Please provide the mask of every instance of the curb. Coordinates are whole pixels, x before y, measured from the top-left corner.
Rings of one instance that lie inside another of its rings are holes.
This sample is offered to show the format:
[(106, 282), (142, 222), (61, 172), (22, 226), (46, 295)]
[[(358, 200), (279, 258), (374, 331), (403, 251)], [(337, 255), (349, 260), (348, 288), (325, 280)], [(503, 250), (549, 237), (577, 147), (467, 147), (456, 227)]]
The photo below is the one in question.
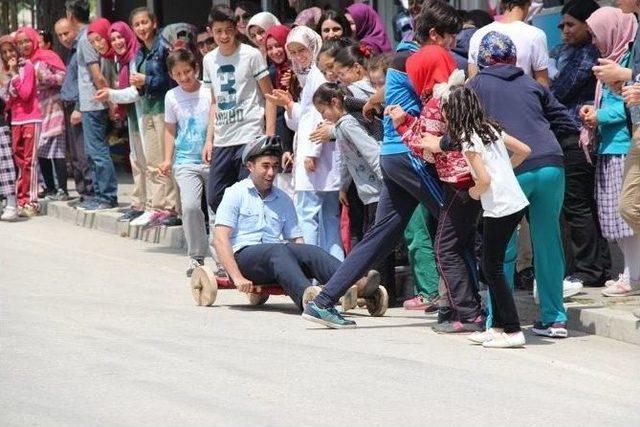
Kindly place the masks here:
[(117, 219), (122, 215), (115, 210), (87, 213), (69, 206), (66, 202), (41, 201), (40, 206), (41, 213), (50, 217), (56, 218), (83, 228), (93, 229), (127, 238), (146, 242), (173, 249), (182, 249), (187, 248), (182, 226), (168, 227), (164, 226), (145, 229), (142, 227), (129, 226), (129, 222), (118, 222)]

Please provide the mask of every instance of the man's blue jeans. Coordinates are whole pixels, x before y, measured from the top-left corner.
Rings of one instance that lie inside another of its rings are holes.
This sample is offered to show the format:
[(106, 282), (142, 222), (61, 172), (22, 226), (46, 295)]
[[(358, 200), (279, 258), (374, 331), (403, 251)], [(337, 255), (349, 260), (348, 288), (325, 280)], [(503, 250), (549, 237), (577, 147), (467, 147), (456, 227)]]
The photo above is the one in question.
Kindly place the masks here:
[(108, 115), (107, 110), (82, 112), (82, 125), (84, 133), (85, 149), (86, 153), (90, 160), (90, 165), (93, 173), (94, 183), (95, 199), (102, 203), (117, 204), (117, 179), (106, 136), (106, 131), (108, 120)]

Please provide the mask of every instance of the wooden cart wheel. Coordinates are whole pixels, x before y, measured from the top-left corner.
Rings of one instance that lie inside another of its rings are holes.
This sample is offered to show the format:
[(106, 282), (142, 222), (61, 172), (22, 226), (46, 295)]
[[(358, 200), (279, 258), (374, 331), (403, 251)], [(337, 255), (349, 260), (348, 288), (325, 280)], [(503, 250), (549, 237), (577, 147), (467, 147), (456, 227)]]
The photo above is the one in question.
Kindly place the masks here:
[(249, 301), (250, 304), (254, 306), (259, 306), (265, 304), (269, 298), (269, 294), (254, 293), (251, 293), (247, 294)]
[(190, 283), (193, 297), (197, 306), (209, 306), (213, 305), (217, 297), (218, 285), (215, 276), (211, 270), (211, 269), (205, 266), (200, 266), (193, 271)]
[(344, 312), (356, 308), (358, 299), (357, 292), (357, 286), (353, 284), (345, 294), (344, 296), (340, 298), (341, 311)]
[(388, 308), (389, 304), (389, 299), (387, 291), (384, 286), (380, 286), (373, 297), (366, 299), (366, 307), (371, 316), (378, 317), (383, 316)]

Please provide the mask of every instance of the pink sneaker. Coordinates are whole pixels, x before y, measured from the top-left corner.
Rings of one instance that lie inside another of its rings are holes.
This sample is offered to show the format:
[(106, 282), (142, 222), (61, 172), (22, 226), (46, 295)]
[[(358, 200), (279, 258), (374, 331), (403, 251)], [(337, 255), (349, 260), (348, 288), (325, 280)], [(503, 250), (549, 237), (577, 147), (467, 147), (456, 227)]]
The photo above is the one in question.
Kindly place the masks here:
[(631, 284), (628, 278), (622, 276), (618, 281), (602, 290), (602, 295), (608, 297), (625, 297), (629, 296), (640, 295), (640, 285), (636, 283), (635, 286)]
[(403, 304), (404, 309), (407, 310), (414, 310), (419, 311), (417, 310), (423, 311), (426, 309), (427, 305), (422, 296), (418, 295), (410, 299), (405, 300)]
[(429, 297), (425, 297), (418, 295), (414, 297), (405, 301), (403, 304), (404, 309), (407, 310), (425, 311), (427, 313), (431, 313), (437, 311), (438, 307), (438, 296), (436, 295)]
[(171, 215), (172, 215), (172, 213), (168, 211), (157, 211), (153, 212), (149, 221), (146, 225), (146, 228), (158, 227), (162, 225), (163, 221)]

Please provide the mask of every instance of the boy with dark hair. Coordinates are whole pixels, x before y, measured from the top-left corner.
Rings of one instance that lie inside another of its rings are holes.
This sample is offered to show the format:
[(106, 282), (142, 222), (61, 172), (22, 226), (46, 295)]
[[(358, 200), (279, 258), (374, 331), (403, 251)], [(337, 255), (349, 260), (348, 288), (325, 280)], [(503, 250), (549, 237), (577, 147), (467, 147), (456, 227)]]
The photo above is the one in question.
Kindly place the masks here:
[(203, 63), (203, 80), (212, 90), (212, 106), (203, 157), (206, 163), (211, 162), (210, 175), (207, 191), (207, 200), (211, 209), (215, 212), (222, 198), (225, 189), (248, 175), (241, 161), (241, 154), (245, 144), (262, 134), (273, 135), (275, 131), (276, 106), (266, 101), (264, 95), (272, 92), (272, 86), (267, 65), (259, 50), (240, 42), (237, 38), (236, 18), (231, 8), (225, 5), (216, 5), (210, 10), (208, 30), (213, 37), (217, 47), (205, 56)]
[(101, 57), (88, 40), (86, 26), (89, 19), (89, 3), (84, 0), (69, 0), (65, 3), (67, 18), (79, 33), (77, 47), (78, 79), (79, 102), (71, 116), (71, 124), (75, 123), (80, 115), (84, 134), (86, 154), (88, 155), (93, 173), (95, 198), (87, 201), (80, 205), (80, 209), (87, 211), (93, 211), (113, 208), (117, 206), (117, 179), (106, 136), (106, 126), (108, 122), (108, 110), (105, 104), (94, 99), (96, 90), (108, 87), (108, 83), (105, 77), (110, 72), (108, 62)]

